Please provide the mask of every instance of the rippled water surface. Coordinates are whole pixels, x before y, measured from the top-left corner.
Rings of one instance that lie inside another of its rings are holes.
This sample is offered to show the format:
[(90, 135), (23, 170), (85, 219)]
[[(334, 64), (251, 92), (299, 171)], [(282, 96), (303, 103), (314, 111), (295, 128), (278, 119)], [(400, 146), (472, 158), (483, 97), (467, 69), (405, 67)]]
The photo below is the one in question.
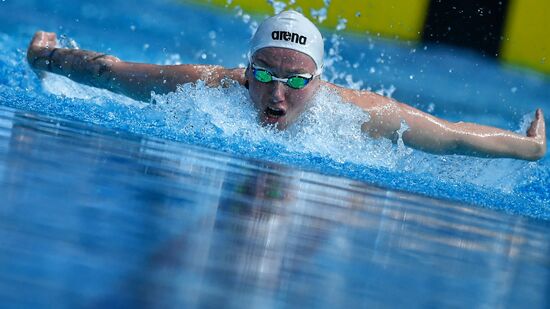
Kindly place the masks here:
[(550, 226), (547, 222), (461, 204), (450, 203), (370, 186), (360, 182), (322, 175), (263, 161), (245, 160), (219, 152), (43, 116), (9, 108), (0, 108), (0, 266), (0, 298), (5, 305), (33, 307), (115, 306), (124, 307), (279, 307), (283, 305), (317, 307), (373, 306), (418, 307), (546, 307), (550, 274)]

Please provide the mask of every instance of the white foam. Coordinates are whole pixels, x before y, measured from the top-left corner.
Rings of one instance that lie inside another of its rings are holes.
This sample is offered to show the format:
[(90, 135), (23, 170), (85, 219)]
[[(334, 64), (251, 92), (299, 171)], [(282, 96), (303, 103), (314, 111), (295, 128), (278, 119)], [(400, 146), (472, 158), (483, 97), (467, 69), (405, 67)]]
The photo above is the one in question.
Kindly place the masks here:
[(42, 86), (45, 91), (58, 96), (76, 99), (82, 99), (87, 100), (95, 104), (101, 105), (108, 101), (115, 101), (125, 105), (143, 107), (147, 105), (146, 103), (136, 101), (128, 97), (111, 92), (106, 90), (85, 85), (75, 82), (66, 77), (55, 74), (48, 73), (44, 73), (44, 77), (42, 80)]
[(327, 89), (322, 89), (309, 104), (307, 111), (286, 131), (279, 131), (271, 127), (261, 126), (258, 122), (258, 113), (252, 105), (246, 89), (236, 84), (226, 88), (208, 88), (201, 81), (196, 84), (187, 84), (180, 87), (177, 92), (163, 95), (153, 95), (154, 99), (157, 103), (154, 107), (163, 113), (169, 126), (174, 126), (176, 130), (186, 134), (221, 134), (226, 138), (244, 138), (250, 143), (271, 143), (284, 146), (288, 151), (325, 156), (339, 162), (347, 162), (377, 166), (392, 167), (405, 150), (393, 146), (389, 140), (373, 140), (361, 132), (361, 125), (369, 119), (369, 115), (354, 105), (342, 102), (338, 95)]
[[(466, 181), (476, 185), (485, 186), (510, 193), (525, 175), (524, 169), (527, 163), (516, 160), (499, 159), (495, 160), (458, 156), (440, 156), (428, 154), (409, 148), (399, 139), (396, 146), (386, 139), (375, 140), (368, 137), (361, 130), (361, 124), (369, 120), (369, 115), (358, 107), (342, 102), (338, 95), (324, 88), (315, 96), (308, 109), (294, 124), (285, 131), (279, 131), (271, 127), (261, 126), (258, 122), (257, 112), (252, 105), (246, 89), (236, 84), (226, 88), (210, 88), (200, 82), (181, 86), (177, 92), (164, 95), (153, 95), (157, 103), (154, 108), (163, 114), (169, 126), (184, 134), (202, 134), (216, 136), (222, 136), (231, 143), (250, 143), (248, 150), (256, 145), (268, 143), (274, 146), (281, 146), (288, 151), (303, 154), (320, 155), (341, 163), (353, 163), (373, 167), (383, 167), (397, 171), (406, 171), (419, 174), (429, 174), (438, 179), (461, 182)], [(407, 129), (406, 123), (402, 123), (401, 134)]]

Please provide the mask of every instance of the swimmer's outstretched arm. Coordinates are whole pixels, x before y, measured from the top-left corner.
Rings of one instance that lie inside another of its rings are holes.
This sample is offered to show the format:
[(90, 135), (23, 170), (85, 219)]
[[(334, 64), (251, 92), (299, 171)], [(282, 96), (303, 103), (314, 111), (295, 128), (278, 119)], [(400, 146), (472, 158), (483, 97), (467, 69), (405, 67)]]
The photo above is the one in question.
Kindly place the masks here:
[(509, 131), (487, 126), (461, 122), (453, 123), (435, 117), (412, 107), (378, 95), (370, 92), (361, 92), (335, 87), (345, 100), (355, 104), (369, 112), (371, 119), (361, 127), (372, 137), (385, 137), (396, 141), (398, 137), (397, 132), (401, 127), (401, 122), (404, 121), (409, 128), (403, 132), (402, 138), (404, 143), (411, 147), (435, 154), (458, 154), (482, 157), (505, 158), (513, 158), (527, 160), (538, 160), (545, 155), (547, 146), (543, 110), (537, 109), (535, 116), (525, 136)]
[(37, 31), (31, 41), (27, 53), (28, 62), (33, 69), (45, 71), (66, 76), (77, 82), (108, 90), (125, 95), (138, 100), (149, 101), (152, 92), (159, 94), (175, 91), (178, 85), (202, 80), (211, 86), (218, 86), (225, 77), (243, 83), (243, 69), (226, 69), (220, 66), (200, 65), (160, 65), (125, 62), (113, 56), (86, 50), (74, 49), (56, 48), (56, 33)]

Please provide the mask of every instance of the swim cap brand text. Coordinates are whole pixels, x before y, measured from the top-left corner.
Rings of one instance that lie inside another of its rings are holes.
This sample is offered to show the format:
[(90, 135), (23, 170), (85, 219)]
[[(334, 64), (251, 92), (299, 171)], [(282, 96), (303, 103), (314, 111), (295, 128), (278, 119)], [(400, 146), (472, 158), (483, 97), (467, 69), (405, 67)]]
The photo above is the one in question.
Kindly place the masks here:
[(305, 45), (307, 40), (307, 38), (296, 33), (293, 33), (285, 31), (273, 31), (271, 35), (273, 40), (280, 40), (289, 41), (303, 45)]

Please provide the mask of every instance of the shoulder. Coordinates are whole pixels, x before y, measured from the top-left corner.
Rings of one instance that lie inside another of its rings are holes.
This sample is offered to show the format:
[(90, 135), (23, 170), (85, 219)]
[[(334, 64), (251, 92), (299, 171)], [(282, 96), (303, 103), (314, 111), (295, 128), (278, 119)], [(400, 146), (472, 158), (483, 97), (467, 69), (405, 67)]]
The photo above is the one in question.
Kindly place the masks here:
[(343, 87), (333, 84), (329, 82), (323, 81), (322, 86), (326, 87), (331, 90), (335, 92), (342, 98), (343, 102), (350, 103), (355, 105), (366, 111), (373, 111), (381, 109), (392, 109), (399, 108), (399, 102), (392, 99), (367, 90), (357, 90)]
[(233, 80), (238, 82), (239, 84), (244, 85), (245, 81), (244, 72), (245, 68), (227, 68), (216, 65), (205, 65), (183, 64), (178, 65), (170, 65), (159, 68), (155, 68), (156, 71), (164, 72), (164, 74), (171, 74), (177, 78), (175, 79), (182, 79), (185, 81), (192, 81), (201, 80), (205, 82), (210, 86), (216, 87), (220, 85), (225, 85), (225, 80)]

